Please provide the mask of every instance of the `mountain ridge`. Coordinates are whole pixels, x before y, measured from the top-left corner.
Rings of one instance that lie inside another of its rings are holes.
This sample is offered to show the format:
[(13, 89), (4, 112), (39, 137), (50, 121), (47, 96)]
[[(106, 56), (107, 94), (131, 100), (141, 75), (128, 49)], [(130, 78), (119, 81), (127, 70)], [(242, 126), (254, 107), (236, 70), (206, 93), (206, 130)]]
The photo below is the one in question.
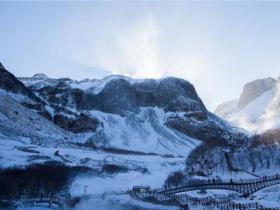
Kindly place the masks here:
[(153, 152), (164, 155), (181, 155), (187, 154), (199, 144), (195, 142), (221, 141), (225, 147), (235, 141), (235, 136), (242, 139), (242, 143), (245, 143), (248, 135), (219, 119), (208, 111), (196, 92), (194, 86), (186, 80), (170, 77), (157, 80), (152, 79), (136, 80), (127, 77), (119, 76), (110, 76), (100, 80), (84, 80), (77, 82), (68, 78), (54, 79), (40, 73), (32, 77), (24, 77), (17, 78), (25, 84), (27, 89), (29, 90), (44, 103), (44, 107), (50, 116), (47, 118), (50, 122), (64, 130), (67, 137), (61, 137), (69, 139), (70, 143), (77, 143), (95, 148), (110, 148), (144, 152), (149, 148), (149, 152)]
[(280, 122), (278, 112), (279, 105), (278, 105), (280, 90), (280, 80), (272, 78), (266, 78), (262, 79), (255, 80), (244, 85), (243, 91), (238, 99), (233, 100), (229, 102), (226, 102), (218, 106), (214, 112), (218, 115), (233, 123), (250, 131), (260, 133), (270, 129), (275, 129), (280, 127)]

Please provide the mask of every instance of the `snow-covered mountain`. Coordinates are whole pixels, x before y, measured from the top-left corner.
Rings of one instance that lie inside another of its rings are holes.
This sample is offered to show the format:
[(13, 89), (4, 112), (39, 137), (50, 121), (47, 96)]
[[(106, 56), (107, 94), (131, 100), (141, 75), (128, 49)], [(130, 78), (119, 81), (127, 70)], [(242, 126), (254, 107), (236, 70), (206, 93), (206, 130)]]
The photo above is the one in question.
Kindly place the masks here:
[(2, 121), (0, 134), (17, 139), (29, 139), (30, 142), (40, 144), (76, 144), (88, 147), (109, 150), (160, 154), (161, 155), (185, 156), (201, 143), (215, 143), (224, 145), (244, 143), (247, 138), (247, 134), (209, 112), (197, 94), (192, 84), (184, 80), (170, 77), (156, 80), (152, 79), (138, 80), (123, 76), (115, 75), (98, 80), (88, 80), (77, 81), (66, 78), (58, 79), (50, 78), (43, 74), (37, 74), (32, 77), (16, 78), (1, 65), (0, 77), (3, 81), (1, 85), (1, 107), (0, 112)]
[(50, 120), (50, 114), (46, 108), (46, 103), (39, 98), (28, 88), (24, 86), (24, 84), (19, 81), (0, 64), (0, 135), (5, 136), (5, 138), (23, 141), (25, 142), (41, 144), (58, 144), (63, 142), (72, 138), (70, 133), (53, 124)]
[[(279, 161), (273, 154), (280, 154), (280, 147), (274, 143), (278, 141), (278, 132), (252, 136), (242, 129), (208, 111), (196, 92), (195, 88), (188, 81), (172, 77), (155, 80), (151, 79), (138, 80), (127, 77), (116, 75), (110, 76), (97, 80), (86, 79), (81, 81), (77, 81), (67, 78), (56, 79), (50, 78), (44, 74), (37, 74), (32, 77), (16, 78), (0, 64), (0, 168), (31, 166), (37, 164), (45, 165), (50, 164), (63, 163), (63, 167), (79, 167), (80, 172), (91, 169), (92, 173), (75, 178), (69, 186), (69, 192), (73, 195), (84, 195), (86, 185), (89, 194), (100, 194), (113, 190), (123, 191), (136, 185), (148, 184), (154, 187), (161, 187), (170, 173), (179, 170), (184, 172), (184, 177), (196, 176), (215, 177), (231, 176), (233, 171), (238, 176), (250, 176), (255, 173), (267, 175), (276, 168), (280, 168)], [(219, 110), (225, 115), (231, 115), (231, 110), (244, 109), (249, 106), (251, 102), (271, 94), (276, 97), (278, 82), (272, 79), (265, 81), (259, 81), (246, 87), (240, 99), (228, 103)], [(271, 135), (276, 138), (271, 141)]]
[(218, 106), (214, 113), (237, 125), (253, 132), (260, 133), (270, 129), (280, 128), (280, 88), (280, 79), (277, 80), (272, 78), (266, 78), (264, 79), (259, 79), (246, 84), (243, 88), (243, 91), (239, 99), (235, 99), (224, 103)]

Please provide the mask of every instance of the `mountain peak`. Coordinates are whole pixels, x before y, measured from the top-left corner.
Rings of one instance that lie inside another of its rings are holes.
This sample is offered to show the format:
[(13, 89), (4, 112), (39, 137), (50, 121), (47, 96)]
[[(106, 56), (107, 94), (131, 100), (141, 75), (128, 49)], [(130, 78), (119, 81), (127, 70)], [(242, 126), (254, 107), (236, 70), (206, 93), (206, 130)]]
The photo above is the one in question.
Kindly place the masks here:
[(239, 101), (239, 106), (240, 108), (244, 108), (247, 104), (261, 95), (265, 92), (274, 88), (276, 83), (276, 81), (274, 78), (268, 77), (269, 78), (259, 79), (255, 80), (244, 85), (242, 94), (241, 95)]
[(248, 130), (259, 133), (269, 129), (279, 128), (279, 105), (280, 91), (279, 80), (269, 77), (261, 79), (255, 80), (244, 85), (242, 94), (241, 94), (239, 99), (227, 102), (220, 105), (218, 107), (215, 111), (215, 113), (224, 118)]
[(5, 68), (0, 61), (0, 69), (5, 69)]
[(46, 74), (42, 73), (36, 73), (38, 74), (34, 74), (32, 77), (32, 78), (41, 79), (45, 79), (49, 78)]
[(19, 93), (29, 97), (29, 98), (35, 100), (33, 101), (41, 102), (39, 98), (36, 97), (34, 93), (30, 90), (11, 73), (0, 63), (0, 89), (1, 89), (12, 92), (13, 93)]

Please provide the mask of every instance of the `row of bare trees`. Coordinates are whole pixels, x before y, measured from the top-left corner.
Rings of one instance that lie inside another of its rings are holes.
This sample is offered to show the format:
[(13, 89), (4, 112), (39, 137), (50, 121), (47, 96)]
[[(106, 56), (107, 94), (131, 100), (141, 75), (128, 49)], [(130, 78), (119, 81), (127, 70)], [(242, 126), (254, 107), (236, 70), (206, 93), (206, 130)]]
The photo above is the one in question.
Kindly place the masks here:
[(22, 196), (34, 197), (49, 196), (53, 196), (58, 194), (65, 190), (73, 177), (80, 172), (84, 172), (89, 171), (89, 169), (80, 167), (71, 167), (55, 162), (40, 164), (36, 164), (30, 165), (24, 168), (16, 168), (0, 169), (0, 198), (5, 199), (10, 198), (16, 199)]

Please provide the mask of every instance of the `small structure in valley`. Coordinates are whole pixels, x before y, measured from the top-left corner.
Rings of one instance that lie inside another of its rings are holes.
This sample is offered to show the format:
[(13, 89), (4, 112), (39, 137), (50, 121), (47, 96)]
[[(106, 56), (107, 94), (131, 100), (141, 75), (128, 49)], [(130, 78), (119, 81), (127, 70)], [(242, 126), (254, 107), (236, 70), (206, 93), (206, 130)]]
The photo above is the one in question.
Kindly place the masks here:
[(133, 186), (133, 191), (137, 193), (141, 193), (150, 192), (151, 191), (151, 187), (149, 186)]

